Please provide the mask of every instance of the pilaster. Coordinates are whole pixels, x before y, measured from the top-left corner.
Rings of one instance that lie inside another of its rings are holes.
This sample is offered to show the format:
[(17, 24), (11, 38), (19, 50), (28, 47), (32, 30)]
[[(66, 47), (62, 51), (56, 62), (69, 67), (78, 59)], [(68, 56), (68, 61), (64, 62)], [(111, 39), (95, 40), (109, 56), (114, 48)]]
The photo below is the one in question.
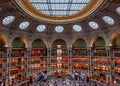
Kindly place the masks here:
[(27, 65), (26, 72), (26, 77), (30, 76), (28, 75), (31, 74), (31, 68), (29, 66), (31, 65), (30, 61), (31, 57), (31, 52), (32, 48), (30, 47), (29, 46), (26, 50), (26, 56), (27, 60), (26, 61)]
[(6, 67), (7, 65), (6, 72), (6, 84), (10, 84), (10, 79), (9, 81), (10, 77), (10, 72), (9, 68), (10, 70), (10, 65), (9, 60), (11, 56), (12, 47), (6, 47)]
[(112, 57), (113, 59), (112, 54), (112, 47), (108, 46), (106, 46), (106, 49), (107, 57), (109, 61), (108, 60), (107, 66), (109, 66), (108, 75), (108, 81), (111, 82), (112, 82), (112, 69), (113, 71), (112, 62)]
[(67, 48), (68, 56), (68, 71), (71, 71), (72, 73), (72, 48), (70, 47)]
[(88, 73), (89, 76), (92, 77), (93, 68), (92, 67), (93, 63), (92, 65), (92, 47), (87, 47), (87, 51), (89, 59), (89, 62)]

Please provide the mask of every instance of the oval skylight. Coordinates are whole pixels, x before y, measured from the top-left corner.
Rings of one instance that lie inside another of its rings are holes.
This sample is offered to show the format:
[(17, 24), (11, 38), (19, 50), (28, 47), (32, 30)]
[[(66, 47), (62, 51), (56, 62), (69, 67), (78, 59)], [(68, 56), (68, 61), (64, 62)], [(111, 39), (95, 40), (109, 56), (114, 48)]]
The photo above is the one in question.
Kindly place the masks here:
[(30, 0), (30, 2), (33, 6), (34, 7), (39, 11), (52, 16), (66, 16), (76, 13), (80, 11), (87, 5), (90, 0)]
[(2, 21), (3, 25), (7, 25), (11, 23), (15, 20), (15, 17), (13, 16), (9, 16), (5, 17)]
[(117, 7), (116, 10), (119, 15), (120, 13), (120, 7)]
[(89, 21), (89, 26), (93, 29), (98, 29), (99, 25), (95, 22), (91, 21), (90, 23)]
[(36, 26), (38, 27), (36, 28), (38, 32), (41, 32), (45, 30), (46, 28), (46, 26), (44, 25), (38, 25), (40, 26)]
[(21, 29), (25, 29), (29, 26), (29, 22), (25, 21), (25, 22), (20, 23), (19, 28)]
[(80, 32), (82, 29), (83, 28), (79, 25), (73, 25), (73, 30), (77, 31), (75, 32)]
[(114, 23), (114, 21), (112, 17), (108, 16), (104, 16), (103, 18), (104, 22), (105, 22), (110, 25), (113, 25)]
[(59, 33), (63, 32), (64, 29), (63, 26), (56, 26), (55, 29), (55, 31)]

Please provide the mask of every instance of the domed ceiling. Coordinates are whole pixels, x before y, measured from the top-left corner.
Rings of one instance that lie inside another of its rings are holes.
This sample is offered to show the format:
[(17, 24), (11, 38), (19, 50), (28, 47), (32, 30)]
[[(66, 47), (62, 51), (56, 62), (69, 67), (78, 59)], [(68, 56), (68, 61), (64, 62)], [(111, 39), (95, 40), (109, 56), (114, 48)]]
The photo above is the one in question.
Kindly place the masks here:
[(40, 21), (42, 20), (43, 21), (47, 22), (60, 23), (73, 22), (81, 19), (84, 18), (94, 12), (99, 6), (107, 1), (108, 0), (15, 0), (15, 3), (25, 12), (29, 15), (35, 18)]
[(120, 0), (1, 0), (0, 3), (0, 27), (1, 29), (0, 30), (4, 29), (9, 31), (10, 35), (11, 34), (16, 31), (20, 31), (25, 33), (31, 34), (37, 34), (44, 35), (48, 34), (48, 36), (54, 34), (58, 35), (62, 34), (71, 35), (80, 35), (89, 34), (93, 32), (107, 32), (113, 27), (119, 26), (120, 20)]

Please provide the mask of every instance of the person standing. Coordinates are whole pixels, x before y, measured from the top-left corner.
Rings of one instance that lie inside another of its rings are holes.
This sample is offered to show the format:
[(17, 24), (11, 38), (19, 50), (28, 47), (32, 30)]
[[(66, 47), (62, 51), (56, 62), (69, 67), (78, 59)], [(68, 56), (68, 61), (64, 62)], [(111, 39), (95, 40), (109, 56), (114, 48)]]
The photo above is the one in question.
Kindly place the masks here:
[(57, 82), (55, 80), (54, 86), (57, 86)]

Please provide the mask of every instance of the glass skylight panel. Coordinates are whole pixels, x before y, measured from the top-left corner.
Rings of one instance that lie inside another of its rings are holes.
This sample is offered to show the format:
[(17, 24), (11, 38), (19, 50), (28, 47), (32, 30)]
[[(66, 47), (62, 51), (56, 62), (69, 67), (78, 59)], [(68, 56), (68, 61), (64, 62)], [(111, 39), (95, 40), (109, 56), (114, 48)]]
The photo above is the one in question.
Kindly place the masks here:
[(120, 7), (117, 7), (116, 10), (119, 15), (120, 13)]
[(78, 12), (74, 11), (70, 11), (69, 15), (70, 14), (74, 14)]
[(50, 0), (51, 3), (68, 3), (70, 1), (68, 0)]
[(49, 11), (44, 11), (45, 14), (49, 14)]
[(71, 2), (76, 3), (86, 3), (87, 1), (87, 3), (91, 0), (74, 0)]
[(98, 25), (96, 22), (91, 21), (90, 23), (89, 21), (89, 26), (94, 29), (98, 29), (99, 26)]
[(33, 4), (33, 5), (37, 10), (41, 10), (45, 9), (48, 10), (48, 5), (46, 4)]
[(56, 10), (67, 10), (68, 7), (67, 4), (60, 4), (62, 5), (56, 4), (51, 4), (52, 9), (53, 11)]
[(114, 23), (114, 21), (112, 17), (108, 16), (104, 16), (103, 18), (104, 22), (105, 22), (110, 25), (113, 25)]
[(29, 26), (29, 22), (25, 21), (25, 22), (20, 23), (19, 28), (21, 29), (25, 29)]
[(44, 0), (39, 0), (41, 1), (37, 0), (30, 0), (30, 2), (36, 2), (34, 3), (39, 2), (45, 2), (46, 3), (48, 1)]
[(2, 21), (3, 25), (7, 25), (11, 23), (15, 20), (15, 17), (13, 16), (9, 16), (5, 17)]
[(55, 29), (55, 31), (59, 33), (63, 32), (64, 29), (63, 26), (56, 26)]
[(46, 26), (44, 25), (38, 25), (40, 26), (36, 26), (38, 27), (36, 28), (38, 32), (43, 32), (46, 28)]
[(80, 32), (82, 29), (83, 28), (79, 25), (73, 25), (73, 30), (77, 31), (75, 32)]
[(87, 5), (83, 4), (72, 4), (71, 9), (72, 10), (82, 10), (82, 8), (83, 8)]
[[(31, 4), (39, 11), (40, 11), (49, 15), (58, 16), (67, 16), (75, 13), (80, 11), (88, 4), (89, 0), (30, 0)], [(49, 12), (44, 12), (47, 11)]]

